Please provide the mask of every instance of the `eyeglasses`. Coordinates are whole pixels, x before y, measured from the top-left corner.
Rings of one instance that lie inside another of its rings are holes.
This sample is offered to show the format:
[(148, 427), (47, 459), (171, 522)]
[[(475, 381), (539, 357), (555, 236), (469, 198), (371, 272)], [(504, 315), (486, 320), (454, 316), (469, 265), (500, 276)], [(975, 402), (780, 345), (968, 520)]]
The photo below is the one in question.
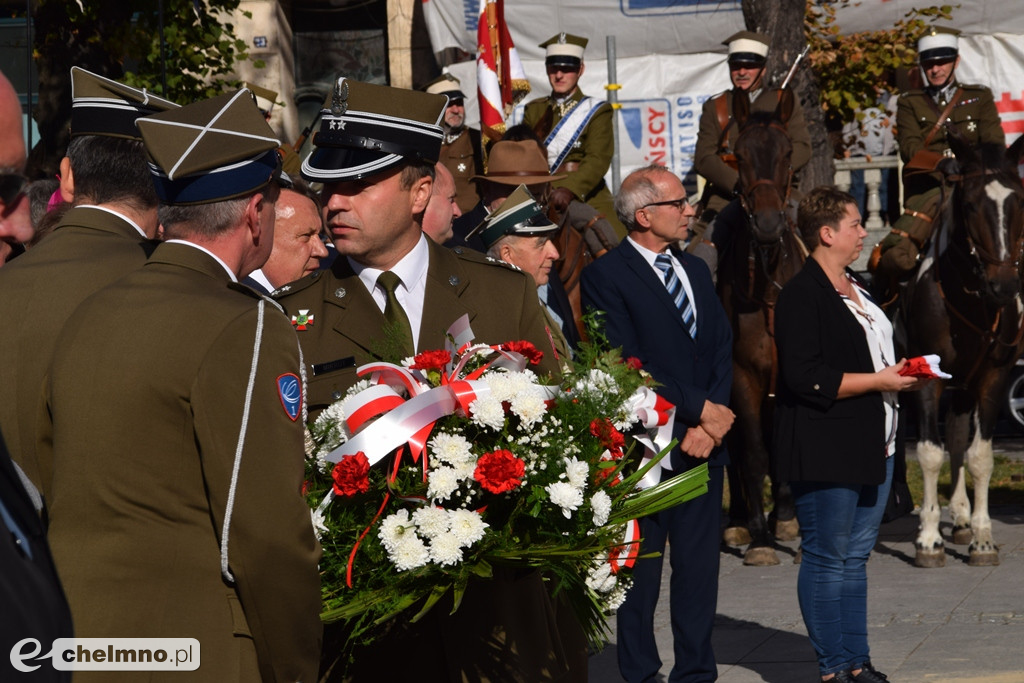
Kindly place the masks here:
[(649, 203), (639, 207), (642, 209), (655, 206), (672, 206), (681, 212), (688, 204), (687, 197), (676, 199)]
[(22, 196), (29, 181), (23, 174), (17, 173), (0, 173), (0, 199), (5, 205), (9, 205), (13, 204)]

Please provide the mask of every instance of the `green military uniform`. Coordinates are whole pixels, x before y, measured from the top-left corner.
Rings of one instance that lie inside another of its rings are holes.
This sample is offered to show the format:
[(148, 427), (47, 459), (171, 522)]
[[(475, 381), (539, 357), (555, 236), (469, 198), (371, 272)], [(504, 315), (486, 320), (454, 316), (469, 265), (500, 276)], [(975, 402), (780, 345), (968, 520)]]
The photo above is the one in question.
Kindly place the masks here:
[(0, 339), (0, 353), (6, 360), (0, 366), (0, 428), (11, 452), (33, 482), (49, 499), (53, 463), (36, 453), (37, 427), (40, 405), (40, 387), (55, 346), (57, 335), (70, 315), (84, 299), (131, 271), (141, 267), (156, 243), (145, 238), (134, 226), (118, 215), (93, 207), (80, 207), (69, 210), (50, 235), (21, 257), (0, 269), (0, 317), (5, 323)]
[[(467, 314), (477, 342), (495, 344), (521, 339), (530, 341), (545, 353), (540, 366), (533, 368), (540, 374), (559, 371), (548, 344), (536, 289), (528, 276), (468, 249), (447, 250), (428, 240), (429, 258), (426, 287), (417, 351), (444, 348), (446, 331), (462, 314)], [(383, 314), (344, 256), (338, 256), (330, 270), (317, 272), (278, 290), (275, 295), (295, 325), (305, 327), (298, 332), (307, 367), (311, 411), (319, 411), (342, 397), (347, 389), (357, 381), (356, 367), (379, 358), (373, 354), (384, 340), (382, 329), (386, 323)]]
[(481, 133), (475, 129), (463, 128), (461, 132), (453, 137), (446, 135), (441, 148), (439, 161), (449, 170), (455, 181), (457, 203), (461, 212), (465, 213), (471, 210), (480, 200), (476, 184), (469, 179), (482, 172)]
[[(568, 174), (565, 179), (552, 182), (552, 187), (566, 187), (580, 200), (592, 206), (610, 222), (620, 237), (625, 236), (625, 230), (614, 211), (613, 198), (603, 179), (609, 168), (613, 154), (614, 143), (612, 107), (605, 102), (591, 119), (567, 155), (563, 164)], [(553, 128), (585, 97), (578, 87), (562, 104), (550, 97), (534, 100), (525, 106), (523, 123), (531, 127), (542, 139), (547, 137)], [(551, 172), (564, 172), (556, 169)]]
[[(734, 154), (733, 145), (738, 135), (738, 127), (732, 117), (733, 90), (728, 90), (706, 101), (703, 106), (695, 149), (694, 164), (696, 171), (705, 178), (707, 182), (702, 197), (709, 221), (732, 200), (739, 177), (737, 170), (722, 159), (721, 154)], [(811, 158), (811, 143), (810, 136), (798, 98), (794, 98), (793, 112), (785, 127), (793, 145), (791, 164), (794, 172), (799, 171)], [(751, 103), (751, 112), (774, 112), (779, 104), (778, 89), (762, 88)], [(725, 111), (729, 134), (721, 147), (723, 128), (719, 111)], [(719, 103), (722, 99), (725, 103), (724, 108)]]
[[(208, 681), (314, 681), (320, 646), (318, 550), (308, 508), (299, 492), (303, 476), (303, 425), (295, 391), (300, 386), (299, 347), (288, 320), (267, 301), (237, 482), (232, 477), (258, 326), (259, 297), (231, 280), (223, 265), (190, 244), (160, 244), (147, 264), (95, 295), (72, 315), (59, 338), (50, 372), (44, 442), (51, 440), (55, 470), (49, 541), (70, 603), (77, 637), (192, 637), (201, 641), (201, 666), (189, 679)], [(221, 576), (221, 536), (228, 508), (232, 509), (226, 548), (233, 583)], [(107, 680), (109, 672), (79, 672), (76, 681)]]

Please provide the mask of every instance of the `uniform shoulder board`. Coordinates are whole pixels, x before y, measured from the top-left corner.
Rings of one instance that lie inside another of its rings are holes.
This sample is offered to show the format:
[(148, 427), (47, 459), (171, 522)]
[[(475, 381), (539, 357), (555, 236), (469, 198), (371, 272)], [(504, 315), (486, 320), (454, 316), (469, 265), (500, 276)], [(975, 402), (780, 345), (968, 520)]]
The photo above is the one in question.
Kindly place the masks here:
[(961, 84), (960, 87), (965, 91), (976, 91), (974, 92), (982, 91), (986, 91), (990, 89), (986, 86), (981, 84)]
[(256, 300), (262, 298), (261, 294), (250, 287), (239, 282), (228, 282), (228, 288), (246, 295)]
[(319, 281), (324, 271), (316, 271), (296, 281), (286, 284), (272, 292), (271, 295), (274, 299), (278, 299), (309, 287)]
[(521, 272), (521, 269), (514, 265), (509, 263), (486, 255), (469, 247), (457, 246), (450, 249), (459, 258), (463, 260), (475, 263), (486, 264), (511, 270)]

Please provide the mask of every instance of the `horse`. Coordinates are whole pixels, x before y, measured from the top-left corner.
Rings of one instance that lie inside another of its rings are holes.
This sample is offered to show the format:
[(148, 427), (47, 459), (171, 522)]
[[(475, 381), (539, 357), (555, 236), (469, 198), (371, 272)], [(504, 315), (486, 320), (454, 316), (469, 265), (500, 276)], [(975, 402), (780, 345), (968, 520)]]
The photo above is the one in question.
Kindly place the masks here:
[[(953, 377), (947, 382), (935, 381), (915, 394), (919, 419), (918, 457), (924, 481), (915, 563), (918, 567), (939, 567), (945, 564), (944, 544), (939, 529), (940, 510), (937, 497), (937, 481), (944, 454), (938, 428), (939, 400), (946, 385), (953, 391), (945, 418), (946, 446), (950, 454), (953, 489), (950, 505), (954, 544), (969, 544), (969, 565), (990, 566), (999, 562), (988, 510), (988, 490), (993, 464), (992, 439), (1006, 380), (1024, 346), (1024, 306), (1021, 299), (1021, 263), (1024, 250), (1024, 192), (1016, 166), (1024, 136), (1008, 151), (1001, 145), (984, 145), (975, 150), (950, 130), (950, 145), (955, 157), (941, 161), (938, 169), (944, 177), (944, 194), (934, 233), (922, 254), (924, 258), (899, 303), (898, 322), (905, 330), (908, 356), (936, 353), (941, 357), (940, 366)], [(965, 490), (964, 458), (974, 484), (973, 512)]]
[[(787, 541), (796, 538), (795, 507), (787, 484), (772, 482), (774, 537), (764, 516), (763, 483), (768, 474), (775, 386), (777, 379), (777, 355), (774, 339), (774, 306), (782, 286), (802, 268), (807, 253), (787, 212), (792, 176), (790, 161), (792, 146), (785, 127), (794, 105), (792, 92), (783, 91), (775, 113), (750, 112), (747, 97), (733, 97), (733, 118), (740, 125), (735, 150), (740, 180), (738, 197), (718, 215), (713, 235), (720, 249), (716, 289), (734, 329), (732, 406), (737, 418), (727, 438), (732, 462), (728, 467), (730, 502), (725, 541), (736, 546), (748, 541), (742, 529), (749, 531), (749, 544), (744, 554), (744, 564), (759, 566), (780, 564), (772, 544), (775, 537)], [(730, 236), (722, 242), (723, 228)]]

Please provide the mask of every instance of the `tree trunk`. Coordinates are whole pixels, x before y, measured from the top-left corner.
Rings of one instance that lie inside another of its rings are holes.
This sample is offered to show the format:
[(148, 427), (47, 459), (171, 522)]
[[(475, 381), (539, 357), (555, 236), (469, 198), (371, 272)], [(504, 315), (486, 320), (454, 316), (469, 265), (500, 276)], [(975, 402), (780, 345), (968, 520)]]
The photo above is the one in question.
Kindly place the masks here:
[[(806, 44), (804, 31), (806, 7), (806, 0), (777, 0), (773, 2), (762, 0), (742, 0), (742, 9), (747, 29), (769, 36), (770, 46), (766, 71), (766, 83), (775, 87), (781, 85), (793, 63)], [(790, 83), (802, 106), (812, 143), (812, 158), (801, 171), (799, 188), (804, 193), (818, 185), (833, 184), (834, 170), (832, 146), (829, 142), (822, 109), (820, 105), (820, 91), (817, 81), (806, 60), (799, 66)]]

